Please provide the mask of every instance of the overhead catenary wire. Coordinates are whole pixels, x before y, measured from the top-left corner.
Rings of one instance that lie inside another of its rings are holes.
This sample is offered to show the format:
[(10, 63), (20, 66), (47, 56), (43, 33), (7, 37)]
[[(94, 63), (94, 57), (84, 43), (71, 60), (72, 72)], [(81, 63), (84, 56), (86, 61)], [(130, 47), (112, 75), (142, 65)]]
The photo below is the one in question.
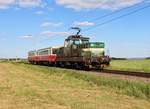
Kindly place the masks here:
[[(150, 7), (149, 4), (148, 6), (141, 8), (138, 9), (133, 11), (126, 14), (124, 14), (120, 16), (116, 17), (106, 21), (99, 24), (91, 27), (87, 29), (83, 30), (84, 31), (88, 31), (97, 27), (110, 23), (114, 21), (122, 18), (123, 17), (128, 16), (137, 12), (146, 8)], [(124, 8), (123, 8), (119, 10), (114, 11), (110, 13), (104, 15), (91, 20), (88, 20), (92, 22), (97, 21), (104, 18), (111, 16), (115, 14), (123, 11), (129, 9), (140, 5), (149, 1), (150, 1), (150, 0), (145, 0), (141, 2), (131, 6)], [(46, 4), (49, 4), (47, 0), (44, 0)], [(49, 40), (47, 39), (43, 39), (45, 40), (39, 41), (42, 42), (46, 40)]]
[[(99, 27), (112, 22), (118, 20), (122, 18), (133, 14), (145, 9), (150, 7), (150, 2), (149, 4), (141, 8), (139, 8), (135, 10), (130, 12), (117, 17), (111, 19), (96, 25), (92, 27), (90, 27), (87, 29), (83, 30), (83, 32), (88, 31), (95, 28)], [(46, 40), (49, 40), (47, 39), (43, 39), (45, 40), (39, 41), (42, 42)]]
[[(90, 22), (94, 22), (108, 17), (116, 14), (124, 11), (138, 6), (143, 5), (143, 4), (148, 2), (149, 1), (150, 1), (150, 0), (144, 0), (143, 1), (130, 6), (124, 8), (118, 9), (112, 12), (108, 13), (96, 18), (94, 18), (90, 20), (87, 21)], [(78, 20), (80, 19), (75, 19)]]
[(143, 4), (149, 1), (150, 1), (150, 0), (145, 0), (141, 2), (140, 2), (128, 7), (122, 8), (118, 10), (112, 12), (99, 17), (95, 18), (91, 20), (88, 21), (93, 22), (94, 22), (101, 19), (108, 17), (123, 11), (129, 9)]
[[(101, 19), (111, 16), (115, 14), (123, 11), (129, 9), (140, 5), (149, 1), (150, 1), (150, 0), (144, 0), (140, 2), (128, 7), (122, 8), (118, 10), (112, 12), (101, 16), (93, 19), (88, 21), (93, 22), (94, 22)], [(48, 0), (43, 0), (48, 6), (50, 3), (49, 4)]]
[(107, 24), (120, 19), (127, 16), (131, 15), (140, 11), (150, 7), (150, 3), (149, 5), (146, 5), (146, 6), (135, 10), (130, 12), (117, 17), (111, 19), (96, 25), (92, 27), (89, 27), (88, 29), (82, 30), (84, 31), (88, 31), (97, 27)]

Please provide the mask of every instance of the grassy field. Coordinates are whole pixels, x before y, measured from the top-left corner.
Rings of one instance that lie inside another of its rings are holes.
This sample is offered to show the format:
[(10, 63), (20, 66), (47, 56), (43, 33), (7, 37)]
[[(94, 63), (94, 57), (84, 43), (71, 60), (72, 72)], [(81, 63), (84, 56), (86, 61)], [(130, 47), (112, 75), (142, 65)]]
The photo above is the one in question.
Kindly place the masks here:
[(145, 60), (147, 59), (143, 60), (112, 60), (112, 61), (109, 68), (108, 69), (122, 70), (129, 71), (135, 71), (146, 72), (150, 73), (150, 59), (148, 60), (149, 59)]
[(150, 83), (144, 83), (132, 82), (103, 77), (97, 76), (93, 74), (85, 74), (85, 72), (72, 70), (56, 68), (52, 68), (43, 66), (39, 66), (29, 65), (21, 63), (13, 63), (1, 62), (0, 65), (0, 108), (5, 109), (63, 109), (149, 109), (150, 105)]

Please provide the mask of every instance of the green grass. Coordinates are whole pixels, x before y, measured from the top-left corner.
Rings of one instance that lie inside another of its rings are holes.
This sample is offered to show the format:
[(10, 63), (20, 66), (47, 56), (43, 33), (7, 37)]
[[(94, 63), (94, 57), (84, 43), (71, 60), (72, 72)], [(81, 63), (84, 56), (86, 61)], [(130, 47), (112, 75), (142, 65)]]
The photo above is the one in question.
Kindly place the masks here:
[(39, 66), (31, 65), (20, 63), (12, 63), (2, 62), (0, 65), (0, 108), (9, 108), (14, 109), (18, 108), (25, 109), (35, 108), (42, 109), (111, 109), (149, 109), (150, 105), (150, 83), (131, 82), (117, 79), (97, 76), (94, 74), (88, 74), (83, 71), (77, 71), (68, 69), (52, 68), (44, 66)]
[(145, 98), (150, 99), (150, 84), (143, 83), (137, 82), (139, 83), (132, 82), (121, 80), (109, 78), (97, 76), (92, 74), (87, 74), (83, 72), (79, 71), (65, 69), (55, 68), (50, 68), (43, 66), (32, 66), (28, 65), (27, 64), (28, 68), (33, 69), (36, 71), (40, 71), (49, 75), (64, 76), (65, 79), (69, 79), (71, 81), (70, 79), (74, 78), (79, 80), (88, 82), (88, 83), (97, 85), (98, 86), (105, 86), (111, 88), (113, 88), (119, 90), (119, 91), (117, 92), (122, 91), (120, 92), (128, 95), (137, 97), (141, 98)]
[(112, 60), (109, 68), (108, 69), (120, 70), (131, 71), (135, 71), (146, 72), (150, 73), (150, 60), (149, 59), (145, 60), (147, 59), (143, 60)]

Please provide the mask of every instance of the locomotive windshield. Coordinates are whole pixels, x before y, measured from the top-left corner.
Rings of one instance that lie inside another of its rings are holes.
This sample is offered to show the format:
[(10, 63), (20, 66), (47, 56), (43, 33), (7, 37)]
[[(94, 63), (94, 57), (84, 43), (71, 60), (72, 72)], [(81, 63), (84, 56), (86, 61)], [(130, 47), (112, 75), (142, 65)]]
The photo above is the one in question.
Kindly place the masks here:
[[(80, 44), (88, 44), (89, 43), (89, 40), (81, 40), (81, 39), (77, 39), (77, 40), (72, 41), (73, 44), (75, 44), (75, 45), (80, 45)], [(71, 41), (70, 42), (71, 42)]]

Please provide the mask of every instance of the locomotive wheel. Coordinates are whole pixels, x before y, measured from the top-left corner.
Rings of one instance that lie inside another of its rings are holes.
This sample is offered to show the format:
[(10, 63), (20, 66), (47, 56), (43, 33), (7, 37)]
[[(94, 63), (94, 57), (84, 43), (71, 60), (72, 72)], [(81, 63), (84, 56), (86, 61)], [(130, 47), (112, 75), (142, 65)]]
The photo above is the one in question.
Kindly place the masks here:
[(60, 63), (58, 62), (56, 62), (55, 65), (56, 67), (60, 67)]
[(73, 68), (79, 70), (80, 68), (79, 63), (74, 63), (73, 66)]
[(89, 66), (85, 66), (84, 69), (86, 71), (90, 71), (90, 67)]
[(102, 71), (104, 69), (105, 65), (101, 64), (103, 65), (100, 65), (100, 71)]
[(65, 63), (63, 62), (61, 62), (59, 63), (61, 68), (65, 68)]
[(82, 67), (83, 70), (88, 71), (90, 70), (90, 66), (85, 64), (86, 63), (82, 63), (81, 67)]

